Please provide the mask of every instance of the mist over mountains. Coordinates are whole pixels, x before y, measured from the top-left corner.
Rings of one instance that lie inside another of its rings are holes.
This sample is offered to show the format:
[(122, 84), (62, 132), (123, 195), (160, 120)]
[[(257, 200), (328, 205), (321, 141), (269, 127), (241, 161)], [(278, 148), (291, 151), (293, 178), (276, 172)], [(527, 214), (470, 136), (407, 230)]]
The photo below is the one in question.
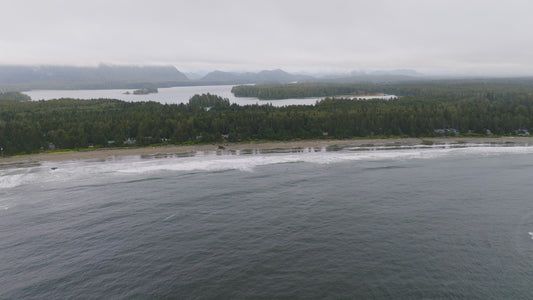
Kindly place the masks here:
[(119, 88), (138, 88), (151, 87), (155, 84), (177, 82), (185, 82), (189, 80), (185, 75), (172, 66), (122, 66), (100, 65), (96, 67), (54, 66), (0, 66), (0, 88), (7, 89), (21, 90), (30, 89), (96, 89)]
[(261, 83), (287, 83), (303, 81), (307, 81), (315, 79), (314, 77), (306, 75), (292, 74), (279, 69), (274, 70), (265, 70), (255, 73), (250, 72), (242, 73), (234, 73), (230, 72), (214, 71), (204, 76), (201, 80), (207, 82), (226, 84), (238, 84)]
[(213, 71), (203, 76), (189, 73), (190, 78), (173, 66), (119, 66), (102, 64), (96, 67), (54, 66), (50, 65), (44, 66), (16, 66), (0, 65), (0, 89), (4, 91), (13, 90), (52, 89), (101, 89), (165, 87), (199, 85), (261, 84), (269, 83), (320, 82), (369, 82), (378, 83), (396, 81), (419, 80), (424, 75), (412, 70), (403, 70), (368, 72), (360, 72), (356, 71), (344, 74), (330, 74), (326, 76), (318, 74), (292, 74), (279, 69), (256, 72), (233, 72)]

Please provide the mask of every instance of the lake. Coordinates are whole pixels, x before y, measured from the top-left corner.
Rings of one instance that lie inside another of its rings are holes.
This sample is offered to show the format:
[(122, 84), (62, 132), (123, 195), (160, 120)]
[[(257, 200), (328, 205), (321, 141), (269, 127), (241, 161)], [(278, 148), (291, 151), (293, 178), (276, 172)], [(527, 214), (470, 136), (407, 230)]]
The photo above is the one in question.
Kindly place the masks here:
[[(289, 99), (279, 100), (260, 100), (256, 98), (247, 98), (235, 97), (231, 92), (233, 85), (219, 85), (217, 86), (191, 86), (164, 88), (159, 88), (158, 93), (143, 95), (123, 94), (127, 91), (132, 92), (133, 90), (122, 89), (100, 90), (39, 90), (23, 92), (35, 100), (46, 100), (62, 98), (89, 99), (105, 98), (136, 102), (137, 101), (153, 101), (172, 104), (187, 103), (190, 98), (196, 94), (208, 93), (217, 95), (229, 99), (230, 103), (235, 103), (239, 105), (270, 104), (274, 106), (299, 105), (313, 105), (322, 98)], [(391, 95), (374, 97), (377, 98), (390, 99), (396, 97)]]

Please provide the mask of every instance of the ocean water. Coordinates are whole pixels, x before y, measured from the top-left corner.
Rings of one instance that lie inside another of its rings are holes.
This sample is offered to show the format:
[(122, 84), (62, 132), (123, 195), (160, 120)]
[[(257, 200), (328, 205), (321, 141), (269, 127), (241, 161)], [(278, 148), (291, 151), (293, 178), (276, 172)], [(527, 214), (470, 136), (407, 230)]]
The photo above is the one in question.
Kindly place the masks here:
[(433, 299), (444, 298), (479, 299), (528, 299), (532, 297), (533, 263), (533, 146), (465, 145), (457, 148), (446, 146), (430, 147), (366, 148), (278, 150), (267, 153), (256, 151), (197, 153), (151, 157), (117, 157), (104, 160), (53, 162), (21, 166), (5, 166), (0, 169), (0, 299), (59, 299), (176, 298), (180, 299), (239, 298), (362, 298)]

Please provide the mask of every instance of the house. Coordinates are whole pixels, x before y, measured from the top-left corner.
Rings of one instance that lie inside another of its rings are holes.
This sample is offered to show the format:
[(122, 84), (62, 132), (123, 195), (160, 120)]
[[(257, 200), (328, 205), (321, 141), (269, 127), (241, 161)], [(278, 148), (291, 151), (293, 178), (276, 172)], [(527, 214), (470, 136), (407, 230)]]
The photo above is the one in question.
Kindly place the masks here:
[(131, 138), (127, 138), (129, 139), (126, 139), (123, 143), (127, 145), (132, 145), (136, 144), (136, 139)]
[(459, 135), (460, 133), (460, 131), (454, 128), (447, 128), (445, 129), (435, 129), (434, 132), (439, 134), (446, 135), (450, 134), (455, 135)]
[(531, 135), (530, 134), (530, 132), (526, 129), (520, 128), (522, 129), (515, 130), (515, 134), (521, 136)]

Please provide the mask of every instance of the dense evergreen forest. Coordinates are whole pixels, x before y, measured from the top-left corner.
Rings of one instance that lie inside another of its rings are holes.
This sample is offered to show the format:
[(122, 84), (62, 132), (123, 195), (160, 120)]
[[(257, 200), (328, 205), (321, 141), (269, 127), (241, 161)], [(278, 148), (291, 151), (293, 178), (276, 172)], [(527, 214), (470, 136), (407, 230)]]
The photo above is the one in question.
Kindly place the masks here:
[(255, 97), (264, 100), (272, 100), (296, 98), (325, 97), (356, 95), (370, 95), (378, 93), (383, 93), (391, 95), (424, 97), (429, 98), (433, 97), (446, 98), (462, 98), (477, 93), (509, 94), (510, 93), (533, 93), (533, 78), (516, 78), (514, 79), (483, 79), (437, 80), (433, 81), (427, 80), (416, 82), (415, 81), (407, 83), (398, 82), (385, 84), (359, 83), (303, 83), (281, 84), (243, 85), (233, 87), (232, 92), (237, 97)]
[(153, 102), (128, 102), (106, 99), (84, 100), (64, 99), (40, 101), (0, 100), (0, 145), (7, 155), (35, 152), (52, 148), (68, 148), (140, 146), (163, 143), (181, 144), (248, 141), (253, 140), (277, 140), (400, 136), (423, 137), (446, 135), (506, 135), (527, 134), (533, 127), (533, 86), (529, 79), (488, 82), (477, 81), (465, 82), (416, 83), (382, 87), (379, 91), (398, 95), (398, 100), (355, 100), (327, 98), (314, 105), (278, 107), (267, 105), (238, 106), (218, 96), (206, 94), (193, 96), (187, 104), (164, 104)]
[(18, 92), (9, 92), (1, 93), (0, 91), (0, 101), (5, 100), (9, 100), (26, 101), (30, 101), (31, 99), (28, 95)]
[(383, 86), (379, 85), (365, 85), (361, 84), (357, 85), (351, 84), (339, 84), (317, 83), (295, 83), (291, 84), (277, 84), (255, 85), (242, 85), (233, 87), (231, 91), (237, 97), (254, 97), (263, 100), (274, 100), (296, 98), (323, 97), (343, 95), (361, 95), (377, 93), (383, 91)]

